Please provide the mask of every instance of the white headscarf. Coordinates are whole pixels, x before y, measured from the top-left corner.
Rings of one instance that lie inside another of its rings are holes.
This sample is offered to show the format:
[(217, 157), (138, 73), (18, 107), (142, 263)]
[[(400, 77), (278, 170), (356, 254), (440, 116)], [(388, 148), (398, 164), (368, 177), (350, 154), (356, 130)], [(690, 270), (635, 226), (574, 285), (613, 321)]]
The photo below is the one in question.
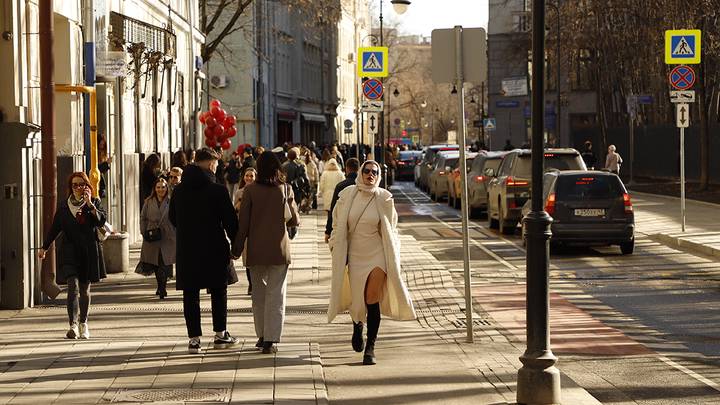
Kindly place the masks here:
[(325, 163), (325, 170), (334, 171), (340, 171), (340, 167), (337, 162), (336, 159), (332, 158)]
[[(359, 190), (371, 193), (375, 193), (379, 188), (381, 181), (381, 172), (379, 163), (373, 160), (366, 160), (361, 166), (357, 177), (356, 178), (356, 185)], [(376, 176), (374, 184), (369, 186), (364, 183), (363, 179), (363, 175), (362, 170), (369, 165), (375, 165), (380, 173)]]

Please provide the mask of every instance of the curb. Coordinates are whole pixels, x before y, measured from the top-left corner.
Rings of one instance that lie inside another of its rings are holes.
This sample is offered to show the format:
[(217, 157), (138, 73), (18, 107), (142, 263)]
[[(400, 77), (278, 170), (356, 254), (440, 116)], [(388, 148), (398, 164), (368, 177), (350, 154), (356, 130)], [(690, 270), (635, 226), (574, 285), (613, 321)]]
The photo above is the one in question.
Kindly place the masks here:
[[(644, 196), (649, 197), (654, 197), (672, 200), (675, 201), (680, 201), (680, 197), (670, 196), (637, 191), (632, 190), (632, 187), (628, 187), (632, 195)], [(709, 202), (692, 199), (687, 198), (686, 201), (701, 205), (708, 206), (706, 207), (720, 209), (720, 204), (717, 204)]]
[(705, 245), (704, 244), (673, 236), (666, 234), (659, 233), (657, 234), (648, 235), (649, 238), (656, 241), (677, 249), (685, 250), (709, 256), (720, 257), (720, 249)]
[(310, 350), (311, 356), (314, 362), (312, 366), (313, 378), (315, 387), (316, 399), (317, 405), (329, 405), (328, 392), (324, 375), (322, 359), (320, 352), (320, 347), (318, 343), (310, 343)]

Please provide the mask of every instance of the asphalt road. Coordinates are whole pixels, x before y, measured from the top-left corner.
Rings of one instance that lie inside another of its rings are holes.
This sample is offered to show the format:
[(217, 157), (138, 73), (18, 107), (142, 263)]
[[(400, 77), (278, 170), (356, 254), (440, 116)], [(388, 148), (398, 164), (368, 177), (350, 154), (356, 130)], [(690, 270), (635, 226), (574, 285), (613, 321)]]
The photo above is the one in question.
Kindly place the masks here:
[[(720, 264), (712, 259), (672, 249), (647, 238), (640, 223), (635, 254), (622, 256), (617, 246), (602, 247), (568, 248), (553, 252), (551, 259), (551, 321), (553, 349), (560, 358), (558, 366), (602, 402), (624, 404), (701, 404), (720, 403)], [(524, 337), (524, 294), (525, 253), (518, 233), (506, 237), (486, 228), (484, 219), (471, 221), (471, 272), (474, 298), (479, 311), (487, 313), (506, 328), (506, 333), (521, 345)], [(442, 203), (434, 203), (411, 183), (397, 182), (393, 191), (400, 216), (401, 230), (412, 234), (439, 260), (454, 272), (456, 282), (463, 285), (460, 212)], [(637, 222), (652, 222), (649, 213), (643, 211), (643, 205), (653, 205), (653, 201), (638, 199), (635, 207)]]

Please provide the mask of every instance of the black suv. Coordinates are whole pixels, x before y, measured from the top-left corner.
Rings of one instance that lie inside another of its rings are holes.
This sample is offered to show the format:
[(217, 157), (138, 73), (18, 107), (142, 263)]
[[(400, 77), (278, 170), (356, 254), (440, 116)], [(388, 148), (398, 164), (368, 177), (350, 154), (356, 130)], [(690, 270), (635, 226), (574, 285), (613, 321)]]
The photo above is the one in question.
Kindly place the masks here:
[[(634, 214), (631, 198), (619, 177), (612, 173), (597, 171), (561, 171), (545, 173), (544, 180), (543, 200), (546, 211), (553, 217), (551, 244), (619, 245), (623, 254), (631, 254), (634, 250)], [(530, 212), (530, 200), (523, 206), (523, 217)], [(523, 239), (526, 232), (523, 228)]]

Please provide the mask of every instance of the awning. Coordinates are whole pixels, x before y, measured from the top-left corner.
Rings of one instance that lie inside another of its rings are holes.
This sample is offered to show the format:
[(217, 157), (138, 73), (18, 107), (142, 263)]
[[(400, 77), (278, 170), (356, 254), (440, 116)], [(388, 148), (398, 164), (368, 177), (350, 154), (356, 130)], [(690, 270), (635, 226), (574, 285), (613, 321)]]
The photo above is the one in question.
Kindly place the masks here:
[(312, 121), (317, 122), (326, 123), (326, 119), (324, 115), (318, 114), (306, 113), (302, 113), (302, 118), (307, 121)]
[(289, 121), (293, 121), (295, 120), (297, 116), (296, 112), (292, 111), (282, 111), (282, 110), (277, 112), (277, 114), (278, 120)]

